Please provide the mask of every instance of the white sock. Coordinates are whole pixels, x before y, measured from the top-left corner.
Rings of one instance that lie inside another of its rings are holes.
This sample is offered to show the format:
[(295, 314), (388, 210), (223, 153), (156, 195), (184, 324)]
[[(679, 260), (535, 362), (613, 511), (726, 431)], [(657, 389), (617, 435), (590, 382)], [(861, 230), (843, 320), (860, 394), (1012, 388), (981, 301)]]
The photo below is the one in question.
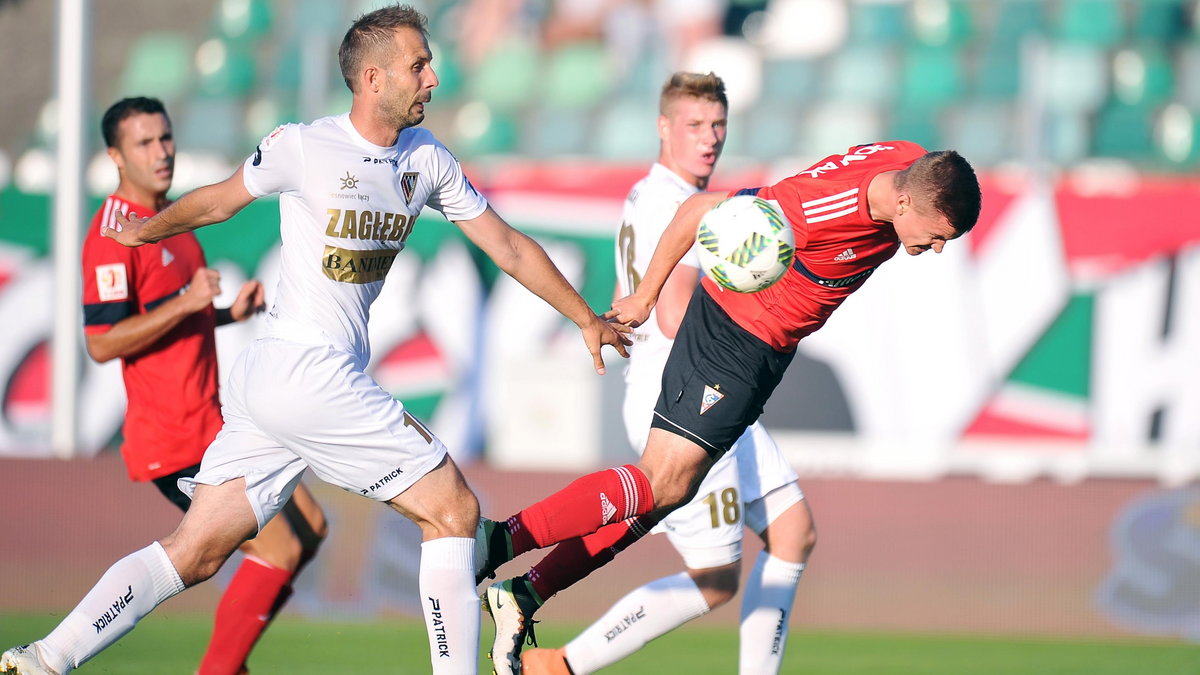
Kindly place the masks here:
[(709, 611), (709, 607), (700, 590), (686, 571), (653, 581), (631, 592), (615, 603), (605, 615), (565, 646), (567, 659), (575, 675), (587, 675), (612, 664), (634, 653), (650, 641)]
[(422, 547), (419, 577), (419, 590), (429, 638), (433, 673), (441, 675), (475, 674), (477, 670), (480, 626), (479, 601), (475, 594), (474, 571), (474, 538), (446, 537), (423, 542)]
[(38, 643), (45, 664), (63, 675), (95, 656), (134, 628), (138, 621), (165, 600), (184, 590), (184, 585), (162, 546), (156, 542), (114, 563), (70, 614), (45, 638)]
[(805, 563), (791, 563), (775, 557), (763, 551), (758, 556), (744, 589), (741, 613), (739, 675), (776, 675), (780, 670), (788, 633), (788, 624), (798, 582), (805, 567)]

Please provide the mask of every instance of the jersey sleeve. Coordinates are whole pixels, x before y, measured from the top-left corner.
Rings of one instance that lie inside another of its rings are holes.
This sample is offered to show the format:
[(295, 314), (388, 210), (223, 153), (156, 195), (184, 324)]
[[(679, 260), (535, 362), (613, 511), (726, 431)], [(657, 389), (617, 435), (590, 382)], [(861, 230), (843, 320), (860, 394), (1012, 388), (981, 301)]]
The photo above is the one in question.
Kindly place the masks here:
[(446, 147), (435, 140), (432, 145), (434, 185), (427, 202), (428, 206), (440, 212), (450, 221), (470, 220), (480, 215), (488, 205), (486, 199), (479, 193), (465, 176), (458, 161)]
[(112, 241), (93, 235), (85, 239), (82, 255), (82, 296), (84, 319), (84, 333), (90, 335), (104, 333), (112, 326), (123, 319), (138, 313), (136, 254), (137, 249), (129, 248)]
[(299, 192), (302, 188), (304, 172), (304, 155), (299, 125), (289, 124), (280, 126), (263, 138), (252, 155), (246, 159), (243, 165), (243, 182), (248, 192), (257, 199), (270, 194)]

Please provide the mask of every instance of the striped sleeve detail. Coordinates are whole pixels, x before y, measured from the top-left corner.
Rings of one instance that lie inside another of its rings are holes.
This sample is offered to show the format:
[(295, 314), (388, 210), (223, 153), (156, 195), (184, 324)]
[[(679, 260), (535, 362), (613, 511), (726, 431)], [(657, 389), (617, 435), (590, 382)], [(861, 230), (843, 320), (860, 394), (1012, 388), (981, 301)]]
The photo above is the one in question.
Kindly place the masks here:
[(145, 310), (148, 312), (152, 311), (164, 303), (182, 294), (187, 290), (187, 286), (184, 286), (176, 291), (146, 303)]
[(830, 220), (855, 213), (858, 209), (858, 201), (859, 187), (835, 194), (801, 203), (805, 218), (808, 223), (816, 223)]
[(115, 218), (116, 213), (128, 214), (129, 204), (112, 196), (108, 196), (104, 204), (103, 211), (99, 222), (101, 229), (108, 227), (115, 230), (117, 224)]

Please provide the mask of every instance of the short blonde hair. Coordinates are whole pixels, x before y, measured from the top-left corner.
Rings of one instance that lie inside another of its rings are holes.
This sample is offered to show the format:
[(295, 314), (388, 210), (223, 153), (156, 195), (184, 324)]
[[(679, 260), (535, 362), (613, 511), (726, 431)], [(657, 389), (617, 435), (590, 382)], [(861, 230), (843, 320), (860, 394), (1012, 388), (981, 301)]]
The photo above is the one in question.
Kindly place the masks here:
[(659, 111), (661, 115), (667, 115), (669, 106), (677, 100), (684, 97), (691, 97), (719, 103), (727, 109), (728, 105), (723, 79), (711, 72), (704, 74), (685, 72), (676, 72), (667, 80), (662, 89), (660, 97)]

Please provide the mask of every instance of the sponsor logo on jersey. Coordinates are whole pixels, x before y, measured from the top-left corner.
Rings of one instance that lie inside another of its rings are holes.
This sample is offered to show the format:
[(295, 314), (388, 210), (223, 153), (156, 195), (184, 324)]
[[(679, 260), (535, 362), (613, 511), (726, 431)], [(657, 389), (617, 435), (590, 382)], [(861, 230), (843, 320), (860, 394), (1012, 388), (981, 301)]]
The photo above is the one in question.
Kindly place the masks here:
[(720, 385), (713, 386), (705, 385), (704, 392), (701, 403), (699, 414), (703, 415), (714, 405), (724, 398), (725, 395), (719, 391)]
[(419, 176), (418, 172), (406, 172), (401, 176), (400, 183), (406, 205), (411, 202)]
[(162, 266), (165, 267), (169, 265), (175, 259), (173, 255), (167, 248), (163, 247), (162, 250)]
[(100, 301), (105, 302), (129, 299), (128, 282), (126, 270), (124, 263), (112, 263), (114, 264), (99, 265), (95, 269), (98, 292)]
[(392, 166), (394, 168), (398, 166), (398, 159), (395, 157), (379, 158), (375, 158), (367, 156), (363, 156), (362, 161), (365, 163), (376, 165), (383, 164)]
[(600, 501), (603, 521), (606, 523), (610, 521), (617, 511), (616, 507), (611, 502), (605, 493), (601, 492), (600, 495)]
[(407, 214), (348, 209), (330, 209), (326, 210), (330, 218), (325, 233), (328, 237), (369, 241), (405, 241), (415, 225), (416, 218)]
[(134, 597), (131, 586), (128, 586), (126, 592), (122, 595), (117, 597), (111, 605), (97, 620), (93, 621), (93, 625), (97, 634), (101, 633), (105, 629), (115, 620), (132, 601)]
[(398, 249), (357, 250), (335, 247), (326, 245), (322, 257), (322, 268), (326, 277), (336, 282), (362, 284), (382, 281), (385, 277), (399, 251)]
[(833, 258), (833, 261), (838, 262), (842, 262), (856, 259), (857, 255), (852, 248), (849, 248), (844, 251)]
[(359, 179), (351, 174), (347, 171), (345, 176), (338, 179), (341, 184), (339, 190), (356, 189), (358, 185)]

